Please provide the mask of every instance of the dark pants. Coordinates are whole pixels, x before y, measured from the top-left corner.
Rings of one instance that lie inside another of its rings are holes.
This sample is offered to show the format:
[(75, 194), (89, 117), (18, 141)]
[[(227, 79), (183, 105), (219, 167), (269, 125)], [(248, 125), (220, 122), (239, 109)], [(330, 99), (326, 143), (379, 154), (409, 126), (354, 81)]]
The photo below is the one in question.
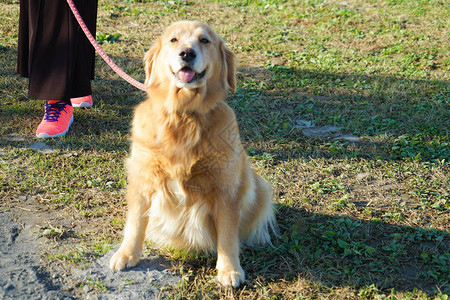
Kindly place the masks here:
[[(95, 54), (94, 49), (81, 29), (65, 0), (20, 0), (20, 9), (17, 72), (22, 76), (29, 78), (29, 97), (48, 100), (63, 100), (70, 105), (70, 98), (86, 96), (92, 94), (91, 81), (94, 76)], [(95, 36), (97, 11), (97, 0), (74, 0), (75, 4), (91, 33)]]

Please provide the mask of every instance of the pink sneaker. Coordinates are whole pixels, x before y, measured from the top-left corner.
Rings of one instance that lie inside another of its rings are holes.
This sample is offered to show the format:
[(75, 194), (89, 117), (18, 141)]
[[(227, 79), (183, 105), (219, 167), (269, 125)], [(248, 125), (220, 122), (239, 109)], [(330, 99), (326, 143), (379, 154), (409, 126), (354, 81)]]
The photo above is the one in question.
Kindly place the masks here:
[(49, 138), (63, 136), (68, 132), (69, 128), (73, 121), (73, 108), (69, 105), (64, 102), (55, 100), (49, 100), (45, 105), (45, 114), (42, 120), (37, 129), (36, 134), (37, 138)]
[(90, 95), (82, 97), (74, 98), (72, 98), (70, 99), (73, 107), (91, 107), (93, 104), (93, 100), (91, 95)]

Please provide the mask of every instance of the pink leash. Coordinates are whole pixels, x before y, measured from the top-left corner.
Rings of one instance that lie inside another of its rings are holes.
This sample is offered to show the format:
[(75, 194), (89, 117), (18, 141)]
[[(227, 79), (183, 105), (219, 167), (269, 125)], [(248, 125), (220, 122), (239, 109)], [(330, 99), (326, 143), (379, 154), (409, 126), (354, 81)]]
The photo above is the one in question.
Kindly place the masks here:
[(82, 18), (72, 0), (66, 0), (81, 28), (90, 42), (105, 62), (118, 74), (125, 80), (140, 90), (147, 91), (145, 85), (139, 82), (127, 74), (111, 60), (107, 54), (103, 50), (96, 41), (85, 24)]

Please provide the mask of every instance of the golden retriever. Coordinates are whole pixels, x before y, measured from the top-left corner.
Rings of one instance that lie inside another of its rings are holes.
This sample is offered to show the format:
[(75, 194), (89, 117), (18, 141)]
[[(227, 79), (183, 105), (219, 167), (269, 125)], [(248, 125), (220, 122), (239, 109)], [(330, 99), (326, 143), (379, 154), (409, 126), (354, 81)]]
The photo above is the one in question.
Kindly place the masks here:
[(238, 287), (246, 279), (239, 260), (239, 249), (242, 241), (254, 246), (270, 243), (269, 231), (276, 227), (271, 198), (271, 186), (252, 170), (241, 144), (235, 114), (224, 101), (227, 91), (235, 91), (235, 56), (225, 45), (224, 41), (207, 25), (199, 22), (183, 21), (174, 24), (157, 40), (145, 56), (146, 85), (148, 89), (148, 99), (136, 107), (132, 124), (132, 136), (131, 155), (127, 162), (128, 174), (128, 211), (123, 243), (110, 262), (110, 269), (117, 270), (135, 266), (139, 260), (146, 235), (158, 245), (168, 245), (179, 248), (215, 251), (217, 255), (218, 282), (226, 286)]

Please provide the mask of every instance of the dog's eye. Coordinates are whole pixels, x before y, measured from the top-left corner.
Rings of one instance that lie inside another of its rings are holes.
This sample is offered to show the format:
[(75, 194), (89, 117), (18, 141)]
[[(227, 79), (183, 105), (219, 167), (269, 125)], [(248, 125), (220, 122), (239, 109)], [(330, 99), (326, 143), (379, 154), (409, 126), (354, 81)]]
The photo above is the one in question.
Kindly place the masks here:
[(206, 38), (200, 38), (200, 42), (206, 44), (208, 44), (210, 41)]
[(174, 43), (178, 41), (177, 38), (173, 38), (169, 41), (172, 43)]

